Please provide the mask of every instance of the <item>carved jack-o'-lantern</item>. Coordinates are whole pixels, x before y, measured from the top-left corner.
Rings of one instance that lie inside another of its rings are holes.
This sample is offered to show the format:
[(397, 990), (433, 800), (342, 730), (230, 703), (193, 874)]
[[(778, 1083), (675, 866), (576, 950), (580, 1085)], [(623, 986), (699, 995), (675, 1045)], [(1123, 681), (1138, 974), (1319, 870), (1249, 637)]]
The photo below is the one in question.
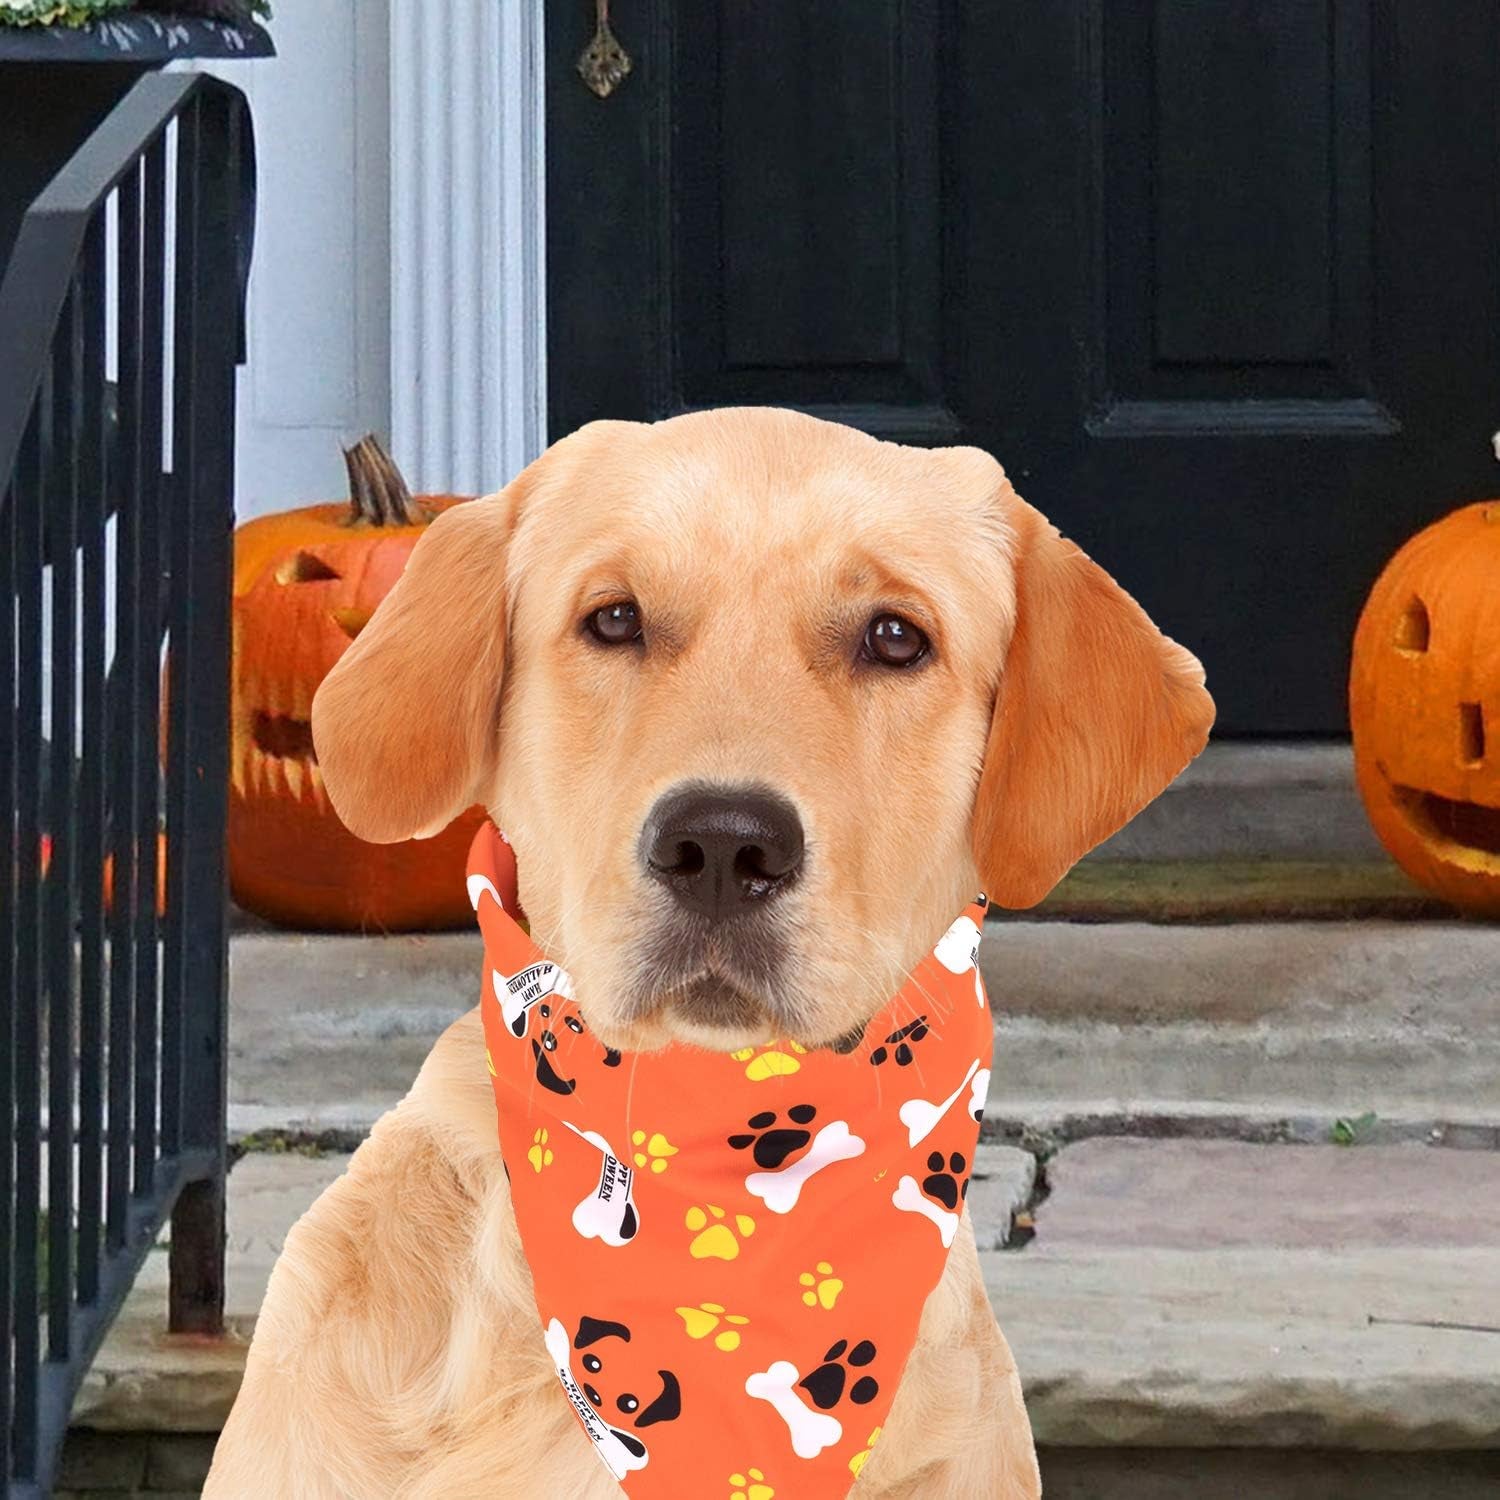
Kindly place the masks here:
[(315, 690), (400, 575), (427, 522), (461, 497), (412, 497), (396, 468), (371, 437), (347, 452), (352, 500), (257, 518), (239, 527), (235, 535), (232, 754), (228, 847), (231, 888), (238, 904), (282, 924), (323, 929), (406, 930), (466, 925), (472, 918), (463, 880), (467, 849), (484, 810), (473, 808), (434, 838), (379, 846), (358, 839), (342, 825), (325, 794), (313, 747), (309, 713)]
[(1421, 884), (1467, 912), (1500, 917), (1500, 501), (1468, 505), (1418, 534), (1397, 553), (1375, 586), (1357, 627), (1351, 672), (1350, 705), (1358, 784), (1375, 831), (1398, 863)]

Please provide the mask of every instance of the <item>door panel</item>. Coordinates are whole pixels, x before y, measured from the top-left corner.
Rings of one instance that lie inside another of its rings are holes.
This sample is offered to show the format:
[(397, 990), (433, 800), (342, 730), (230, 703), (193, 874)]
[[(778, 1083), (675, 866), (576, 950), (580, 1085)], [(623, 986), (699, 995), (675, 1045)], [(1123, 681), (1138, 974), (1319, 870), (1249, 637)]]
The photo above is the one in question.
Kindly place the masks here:
[[(804, 0), (766, 0), (753, 6), (717, 0), (678, 9), (675, 30), (678, 81), (673, 118), (676, 180), (673, 197), (678, 399), (684, 407), (766, 402), (820, 409), (875, 430), (885, 421), (908, 441), (944, 441), (958, 434), (957, 419), (943, 408), (940, 149), (935, 10), (884, 0), (853, 7), (809, 7)], [(787, 89), (787, 55), (796, 56), (798, 87)]]
[(236, 507), (240, 520), (293, 505), (336, 499), (348, 491), (341, 447), (368, 430), (388, 431), (390, 415), (387, 2), (372, 0), (301, 0), (275, 17), (276, 59), (215, 64), (213, 70), (247, 92), (255, 114), (259, 163), (257, 233), (249, 290), (247, 366), (238, 384)]
[(1459, 0), (1421, 13), (1390, 0), (1062, 0), (1044, 7), (1005, 0), (811, 7), (793, 0), (632, 0), (613, 15), (636, 69), (613, 98), (597, 101), (571, 71), (590, 30), (590, 6), (558, 2), (549, 7), (549, 313), (553, 435), (598, 415), (647, 418), (732, 401), (797, 405), (907, 442), (971, 442), (996, 454), (1024, 494), (1105, 565), (1166, 628), (1202, 656), (1229, 733), (1341, 732), (1348, 639), (1366, 587), (1398, 542), (1432, 517), (1491, 490), (1500, 352), (1497, 98), (1500, 13), (1488, 0)]
[(1093, 425), (1145, 430), (1389, 431), (1391, 420), (1369, 393), (1373, 326), (1371, 165), (1373, 100), (1369, 40), (1370, 8), (1241, 0), (1207, 6), (1188, 0), (1110, 6), (1098, 0), (1083, 20), (1097, 44), (1089, 126), (1097, 221), (1086, 226), (1101, 253)]

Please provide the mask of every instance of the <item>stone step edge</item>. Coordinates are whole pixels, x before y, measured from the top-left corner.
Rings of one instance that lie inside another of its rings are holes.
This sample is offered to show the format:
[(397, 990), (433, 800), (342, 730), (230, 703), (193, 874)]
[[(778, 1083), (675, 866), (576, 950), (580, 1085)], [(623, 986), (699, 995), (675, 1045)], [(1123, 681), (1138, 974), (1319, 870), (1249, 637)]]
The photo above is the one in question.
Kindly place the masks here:
[[(1326, 1374), (1262, 1372), (1252, 1379), (1231, 1379), (1210, 1368), (1156, 1367), (1148, 1360), (1112, 1377), (1081, 1363), (1027, 1359), (1029, 1329), (1010, 1315), (993, 1286), (1006, 1281), (1022, 1256), (989, 1250), (981, 1255), (997, 1314), (1016, 1352), (1036, 1441), (1054, 1447), (1306, 1449), (1425, 1452), (1500, 1451), (1500, 1413), (1475, 1401), (1476, 1379), (1470, 1371), (1436, 1369), (1404, 1372), (1397, 1383), (1382, 1374), (1362, 1383), (1358, 1370), (1342, 1364), (1343, 1350), (1330, 1357)], [(75, 1399), (71, 1425), (106, 1432), (216, 1433), (222, 1429), (242, 1381), (254, 1319), (235, 1319), (222, 1340), (176, 1337), (161, 1332), (158, 1319), (133, 1308), (128, 1341), (113, 1334)], [(1496, 1382), (1488, 1376), (1479, 1385), (1491, 1390)]]
[[(1204, 1101), (1049, 1100), (1045, 1105), (990, 1095), (982, 1132), (984, 1140), (1039, 1153), (1078, 1141), (1103, 1136), (1246, 1141), (1259, 1144), (1359, 1145), (1424, 1144), (1443, 1149), (1500, 1150), (1500, 1118), (1488, 1113), (1453, 1110), (1438, 1114), (1367, 1111), (1353, 1108), (1341, 1112), (1295, 1104), (1276, 1104), (1256, 1110)], [(375, 1120), (333, 1121), (303, 1118), (235, 1124), (232, 1109), (229, 1142), (232, 1158), (260, 1152), (318, 1155), (353, 1151), (368, 1136)]]
[[(1415, 885), (1388, 859), (1203, 858), (1199, 859), (1122, 858), (1093, 855), (1078, 864), (1040, 905), (1020, 911), (991, 908), (989, 922), (1001, 926), (1016, 922), (1146, 922), (1159, 925), (1357, 921), (1445, 922), (1455, 919), (1453, 909)], [(470, 934), (467, 926), (427, 933), (382, 932), (348, 933), (278, 927), (237, 906), (230, 909), (230, 942), (253, 936), (287, 939), (360, 936), (386, 942)]]
[[(976, 1157), (970, 1197), (989, 1292), (1024, 1373), (1039, 1441), (1056, 1445), (1327, 1447), (1424, 1450), (1500, 1448), (1500, 1338), (1476, 1340), (1474, 1333), (1365, 1331), (1366, 1296), (1376, 1311), (1432, 1315), (1456, 1287), (1470, 1304), (1476, 1288), (1500, 1283), (1500, 1250), (1351, 1248), (1348, 1252), (1262, 1249), (1173, 1250), (1036, 1247), (1016, 1253), (998, 1248), (1002, 1229), (1045, 1188), (1037, 1155), (985, 1143)], [(79, 1392), (72, 1422), (101, 1430), (211, 1432), (221, 1428), (237, 1392), (263, 1286), (284, 1229), (345, 1161), (279, 1166), (268, 1154), (239, 1160), (231, 1172), (230, 1318), (228, 1335), (215, 1341), (165, 1334), (165, 1255), (152, 1255)], [(1251, 1343), (1286, 1345), (1287, 1369), (1243, 1354), (1248, 1326)], [(1361, 1337), (1379, 1357), (1366, 1362), (1350, 1354)], [(263, 1196), (268, 1190), (283, 1201), (268, 1220)], [(1196, 1282), (1195, 1301), (1182, 1302), (1181, 1288)], [(234, 1224), (236, 1199), (252, 1211)]]

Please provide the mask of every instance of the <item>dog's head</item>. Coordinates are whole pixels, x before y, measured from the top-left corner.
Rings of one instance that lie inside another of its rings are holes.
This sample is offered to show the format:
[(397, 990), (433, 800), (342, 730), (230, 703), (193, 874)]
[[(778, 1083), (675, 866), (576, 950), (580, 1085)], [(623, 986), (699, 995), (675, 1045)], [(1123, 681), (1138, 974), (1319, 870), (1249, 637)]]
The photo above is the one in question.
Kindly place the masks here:
[(785, 1035), (818, 1046), (854, 1035), (976, 888), (1008, 907), (1035, 904), (1081, 855), (1152, 800), (1204, 744), (1213, 714), (1198, 662), (1160, 634), (1132, 600), (1015, 493), (995, 460), (974, 449), (910, 449), (785, 410), (738, 409), (683, 416), (656, 424), (594, 423), (556, 444), (500, 494), (444, 513), (417, 545), (404, 575), (317, 693), (312, 720), (325, 786), (350, 829), (378, 842), (432, 833), (474, 801), (486, 804), (515, 847), (532, 934), (571, 974), (591, 1024), (607, 1045), (638, 1049), (682, 1038), (726, 1049)]

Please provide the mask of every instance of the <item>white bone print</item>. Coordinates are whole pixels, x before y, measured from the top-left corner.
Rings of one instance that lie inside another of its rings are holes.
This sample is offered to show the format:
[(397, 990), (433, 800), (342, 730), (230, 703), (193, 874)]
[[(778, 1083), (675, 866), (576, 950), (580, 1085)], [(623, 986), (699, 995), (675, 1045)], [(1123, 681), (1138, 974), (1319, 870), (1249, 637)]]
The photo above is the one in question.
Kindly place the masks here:
[(578, 1204), (572, 1213), (572, 1225), (584, 1239), (598, 1238), (611, 1247), (621, 1247), (633, 1240), (639, 1229), (639, 1217), (633, 1194), (634, 1172), (619, 1160), (605, 1138), (594, 1131), (582, 1129), (565, 1120), (564, 1125), (601, 1152), (602, 1160), (598, 1187)]
[(473, 910), (478, 911), (481, 895), (487, 891), (501, 909), (505, 910), (504, 902), (493, 882), (483, 873), (472, 873), (467, 878), (467, 891)]
[(971, 1062), (958, 1088), (945, 1100), (935, 1103), (920, 1098), (908, 1101), (901, 1106), (899, 1118), (909, 1131), (909, 1146), (914, 1147), (927, 1137), (964, 1091), (980, 1067), (976, 1060)]
[(955, 920), (934, 948), (934, 955), (941, 964), (953, 974), (960, 975), (975, 967), (981, 936), (979, 926), (965, 913)]
[(491, 970), (491, 984), (507, 1029), (517, 1038), (525, 1037), (531, 1009), (543, 1000), (555, 994), (563, 998), (572, 998), (574, 993), (572, 981), (565, 971), (549, 961), (544, 960), (529, 966), (512, 976), (503, 975), (497, 970)]
[(856, 1158), (865, 1151), (865, 1140), (852, 1134), (845, 1121), (833, 1121), (823, 1126), (814, 1138), (805, 1155), (794, 1163), (777, 1171), (752, 1173), (746, 1179), (746, 1191), (762, 1200), (770, 1211), (780, 1214), (789, 1213), (797, 1204), (803, 1187), (814, 1174), (833, 1163)]
[(916, 1180), (909, 1175), (903, 1175), (892, 1197), (893, 1203), (898, 1210), (917, 1213), (926, 1218), (936, 1226), (945, 1249), (951, 1248), (960, 1220), (960, 1214), (946, 1210), (923, 1194)]
[(790, 1361), (775, 1361), (766, 1371), (753, 1374), (746, 1379), (745, 1390), (749, 1396), (769, 1402), (788, 1427), (795, 1455), (804, 1459), (816, 1458), (822, 1451), (840, 1441), (843, 1432), (841, 1423), (834, 1417), (810, 1410), (796, 1392), (799, 1372)]
[(991, 1073), (990, 1069), (980, 1069), (975, 1075), (972, 1082), (969, 1105), (970, 1111), (976, 1120), (981, 1120), (987, 1103), (987, 1096)]

